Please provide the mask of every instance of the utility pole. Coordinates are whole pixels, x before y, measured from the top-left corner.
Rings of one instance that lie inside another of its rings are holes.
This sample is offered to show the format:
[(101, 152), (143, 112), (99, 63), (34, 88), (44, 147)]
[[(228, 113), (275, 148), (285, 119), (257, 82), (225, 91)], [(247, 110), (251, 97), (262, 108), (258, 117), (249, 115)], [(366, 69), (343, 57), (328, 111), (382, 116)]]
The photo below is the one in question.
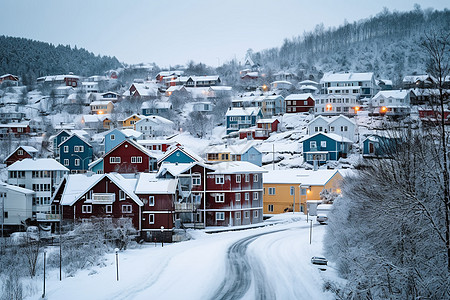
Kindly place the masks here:
[(274, 166), (275, 162), (275, 157), (274, 144), (273, 145), (273, 152), (272, 150), (273, 156), (273, 170), (275, 170), (275, 164)]

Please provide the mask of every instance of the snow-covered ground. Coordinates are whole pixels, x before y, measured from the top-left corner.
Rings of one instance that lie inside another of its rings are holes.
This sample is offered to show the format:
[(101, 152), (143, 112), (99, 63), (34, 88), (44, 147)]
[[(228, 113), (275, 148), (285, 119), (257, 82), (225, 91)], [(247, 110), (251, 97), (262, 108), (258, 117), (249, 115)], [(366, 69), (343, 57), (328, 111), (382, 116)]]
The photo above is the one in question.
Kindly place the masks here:
[[(322, 286), (325, 279), (338, 279), (332, 263), (324, 272), (310, 262), (311, 256), (322, 255), (323, 236), (326, 226), (313, 222), (312, 244), (308, 244), (310, 228), (304, 215), (288, 213), (270, 219), (272, 226), (228, 232), (209, 234), (202, 231), (191, 231), (192, 240), (170, 244), (146, 244), (137, 249), (131, 249), (119, 253), (119, 281), (116, 281), (115, 254), (105, 254), (104, 264), (77, 272), (74, 277), (66, 278), (63, 273), (63, 280), (59, 282), (59, 270), (52, 270), (46, 274), (46, 299), (53, 299), (202, 299), (335, 299), (331, 293), (323, 291)], [(27, 295), (27, 299), (36, 299), (42, 295), (42, 276), (29, 283), (30, 290), (35, 292), (31, 295)]]

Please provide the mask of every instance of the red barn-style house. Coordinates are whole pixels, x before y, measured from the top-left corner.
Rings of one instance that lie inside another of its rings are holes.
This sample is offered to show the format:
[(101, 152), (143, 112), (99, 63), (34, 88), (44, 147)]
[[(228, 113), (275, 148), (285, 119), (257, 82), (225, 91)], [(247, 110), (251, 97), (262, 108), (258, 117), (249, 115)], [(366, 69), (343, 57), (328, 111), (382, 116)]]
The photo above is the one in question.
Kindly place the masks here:
[(262, 222), (263, 218), (263, 189), (262, 174), (268, 171), (251, 163), (243, 161), (235, 161), (233, 162), (225, 162), (214, 165), (215, 171), (207, 174), (206, 189), (206, 207), (200, 207), (199, 211), (204, 211), (206, 215), (206, 226), (233, 226), (253, 224)]
[[(418, 110), (420, 120), (424, 123), (427, 124), (432, 124), (437, 125), (441, 121), (442, 115), (440, 109), (423, 108)], [(450, 123), (450, 110), (445, 109), (444, 112), (444, 120), (445, 124), (449, 125)]]
[(239, 130), (239, 138), (242, 139), (246, 139), (263, 140), (267, 139), (270, 135), (270, 133), (278, 131), (278, 125), (280, 122), (279, 123), (278, 119), (259, 119), (257, 122), (257, 126)]
[(11, 74), (6, 74), (1, 76), (0, 77), (0, 84), (2, 84), (4, 82), (10, 82), (14, 85), (18, 85), (19, 79), (19, 77)]
[(14, 122), (6, 124), (0, 124), (0, 131), (5, 132), (9, 134), (13, 134), (18, 137), (19, 136), (25, 134), (29, 134), (31, 131), (31, 129), (28, 121), (24, 122)]
[(311, 93), (305, 93), (303, 94), (292, 94), (286, 97), (285, 100), (286, 109), (286, 113), (292, 113), (309, 112), (309, 111), (314, 109), (315, 105), (315, 100)]
[(5, 158), (4, 163), (8, 166), (9, 166), (15, 162), (27, 158), (35, 158), (35, 157), (38, 152), (38, 150), (31, 146), (20, 146), (16, 149), (9, 155)]
[(156, 159), (150, 151), (144, 147), (131, 140), (125, 140), (105, 154), (103, 158), (104, 166), (104, 173), (115, 172), (128, 173), (145, 172), (156, 171)]

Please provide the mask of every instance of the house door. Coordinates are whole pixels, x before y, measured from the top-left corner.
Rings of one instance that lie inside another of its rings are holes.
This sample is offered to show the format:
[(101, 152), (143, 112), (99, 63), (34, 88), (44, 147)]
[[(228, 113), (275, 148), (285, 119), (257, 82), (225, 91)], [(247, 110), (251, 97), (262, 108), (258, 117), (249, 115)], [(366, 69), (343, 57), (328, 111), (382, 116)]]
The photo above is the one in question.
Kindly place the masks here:
[(369, 142), (369, 154), (375, 154), (375, 148), (373, 143)]

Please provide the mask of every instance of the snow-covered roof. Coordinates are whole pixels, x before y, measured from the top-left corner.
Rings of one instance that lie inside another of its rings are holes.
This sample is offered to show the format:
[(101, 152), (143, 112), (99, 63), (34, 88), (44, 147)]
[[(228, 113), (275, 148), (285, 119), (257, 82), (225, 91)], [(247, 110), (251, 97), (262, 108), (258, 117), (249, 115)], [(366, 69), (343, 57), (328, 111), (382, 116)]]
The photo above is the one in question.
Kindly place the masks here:
[(331, 133), (329, 133), (319, 132), (315, 134), (310, 136), (305, 137), (298, 142), (303, 142), (311, 138), (321, 134), (329, 138), (338, 142), (350, 143), (354, 143), (352, 141), (347, 138), (344, 137), (337, 134)]
[(236, 174), (259, 173), (265, 173), (268, 171), (267, 170), (252, 163), (245, 161), (232, 161), (228, 162), (221, 162), (216, 164), (212, 167), (216, 170), (210, 174)]
[(162, 124), (170, 126), (174, 126), (174, 122), (163, 117), (155, 115), (152, 115), (148, 116), (143, 116), (141, 120), (136, 123), (145, 122), (144, 120), (148, 120), (158, 124)]
[(170, 92), (179, 91), (177, 90), (185, 89), (185, 87), (181, 85), (177, 86), (171, 86), (165, 90), (167, 91), (165, 92)]
[(334, 116), (324, 116), (320, 115), (316, 117), (309, 123), (310, 125), (317, 120), (323, 120), (329, 124), (327, 125), (330, 125), (340, 119), (343, 119), (355, 125), (356, 125), (355, 121), (354, 121), (346, 116), (342, 115)]
[(312, 94), (310, 93), (303, 93), (301, 94), (291, 94), (284, 99), (287, 100), (307, 100), (308, 98), (312, 98), (314, 101), (314, 98)]
[(236, 154), (241, 155), (245, 153), (252, 147), (253, 147), (259, 152), (255, 146), (256, 146), (256, 142), (252, 141), (249, 141), (249, 142), (241, 144), (229, 145), (224, 144), (222, 145), (216, 145), (208, 147), (208, 149), (204, 152), (207, 153), (225, 153)]
[(276, 121), (278, 121), (278, 119), (277, 118), (273, 118), (269, 119), (265, 118), (266, 119), (262, 118), (264, 119), (259, 119), (257, 122), (257, 124), (272, 123)]
[(8, 167), (8, 171), (35, 171), (39, 170), (54, 171), (69, 171), (69, 169), (64, 166), (54, 159), (49, 158), (33, 159), (28, 158), (20, 161), (17, 161)]
[(121, 132), (127, 137), (133, 137), (137, 139), (141, 137), (142, 135), (142, 133), (137, 131), (133, 129), (123, 129), (119, 131)]
[(155, 102), (147, 101), (142, 104), (141, 109), (155, 108), (158, 109), (169, 109), (171, 108), (171, 104), (170, 102), (156, 101)]
[(329, 73), (325, 73), (321, 80), (321, 82), (339, 82), (358, 81), (371, 81), (373, 77), (373, 72), (359, 73), (339, 73), (327, 72)]
[(28, 153), (28, 154), (32, 155), (33, 153), (37, 153), (38, 151), (38, 150), (31, 146), (19, 146), (5, 158), (5, 161), (9, 159), (17, 150), (21, 148), (22, 149)]
[(68, 75), (58, 75), (48, 76), (40, 77), (39, 79), (49, 82), (50, 81), (61, 81), (65, 79), (66, 78), (76, 79), (79, 80), (80, 78), (81, 77), (74, 75), (70, 74)]
[(389, 98), (400, 99), (404, 99), (409, 93), (409, 91), (407, 90), (387, 90), (383, 91), (379, 91), (373, 98), (374, 99), (376, 99), (380, 97)]
[(91, 168), (93, 167), (102, 161), (103, 161), (103, 157), (99, 158), (95, 160), (88, 164), (88, 167)]
[(198, 162), (203, 162), (204, 160), (193, 151), (190, 149), (186, 147), (182, 146), (171, 146), (166, 152), (163, 156), (158, 159), (158, 162), (162, 161), (172, 154), (178, 150), (183, 152), (185, 154), (193, 159)]
[(226, 112), (226, 116), (247, 116), (256, 115), (260, 112), (260, 108), (254, 107), (249, 107), (245, 108), (232, 108), (230, 109)]
[(89, 146), (92, 147), (92, 146), (84, 137), (77, 135), (79, 134), (73, 133), (72, 132), (71, 136), (70, 136), (66, 139), (62, 141), (61, 142), (58, 146), (58, 148), (65, 143), (71, 139), (71, 138), (76, 136), (77, 137)]
[(214, 81), (219, 80), (219, 76), (217, 75), (209, 75), (207, 76), (192, 76), (188, 77), (190, 78), (194, 81)]
[(299, 87), (299, 90), (308, 90), (306, 89), (313, 90), (317, 90), (319, 89), (315, 86), (311, 85), (303, 85)]
[(4, 124), (0, 124), (0, 128), (18, 128), (23, 127), (21, 128), (28, 127), (29, 125), (29, 121), (23, 121), (21, 122), (15, 122)]
[(92, 102), (91, 101), (90, 106), (99, 105), (109, 105), (107, 104), (112, 103), (112, 101), (108, 100), (97, 100)]
[(380, 79), (376, 80), (377, 85), (381, 85), (379, 84), (384, 83), (385, 85), (389, 85), (392, 86), (393, 84), (392, 80), (383, 79)]
[(157, 178), (167, 173), (171, 173), (170, 174), (175, 177), (187, 171), (193, 167), (197, 165), (199, 165), (206, 168), (212, 169), (212, 167), (199, 162), (183, 163), (175, 163), (163, 162), (161, 165), (157, 174)]
[[(158, 86), (156, 83), (148, 82), (146, 83), (133, 83), (133, 84), (140, 96), (157, 96), (158, 94)], [(129, 95), (129, 89), (126, 93)]]
[(232, 87), (230, 86), (213, 86), (209, 87), (210, 90), (215, 91), (231, 91), (232, 89)]
[(286, 170), (270, 170), (265, 174), (263, 176), (263, 184), (292, 184), (317, 186), (321, 186), (326, 184), (338, 171), (336, 170), (324, 170), (320, 169), (315, 171), (314, 170), (298, 169), (290, 169)]
[(9, 190), (24, 194), (34, 194), (35, 192), (35, 191), (28, 189), (20, 187), (13, 185), (8, 184), (3, 182), (0, 182), (0, 191)]
[(177, 179), (173, 179), (157, 178), (156, 173), (140, 173), (139, 178), (136, 185), (135, 192), (137, 194), (175, 194), (177, 190), (178, 181)]
[(320, 83), (310, 80), (304, 80), (298, 83), (299, 86), (308, 85), (317, 85)]
[(83, 119), (85, 123), (92, 123), (103, 122), (105, 119), (110, 117), (110, 115), (108, 114), (95, 114), (93, 115), (83, 115), (82, 119)]
[(427, 75), (429, 74), (425, 75), (419, 75), (405, 76), (403, 79), (403, 83), (414, 83), (418, 81), (424, 81), (429, 79), (434, 82), (437, 82), (437, 79), (431, 75)]

